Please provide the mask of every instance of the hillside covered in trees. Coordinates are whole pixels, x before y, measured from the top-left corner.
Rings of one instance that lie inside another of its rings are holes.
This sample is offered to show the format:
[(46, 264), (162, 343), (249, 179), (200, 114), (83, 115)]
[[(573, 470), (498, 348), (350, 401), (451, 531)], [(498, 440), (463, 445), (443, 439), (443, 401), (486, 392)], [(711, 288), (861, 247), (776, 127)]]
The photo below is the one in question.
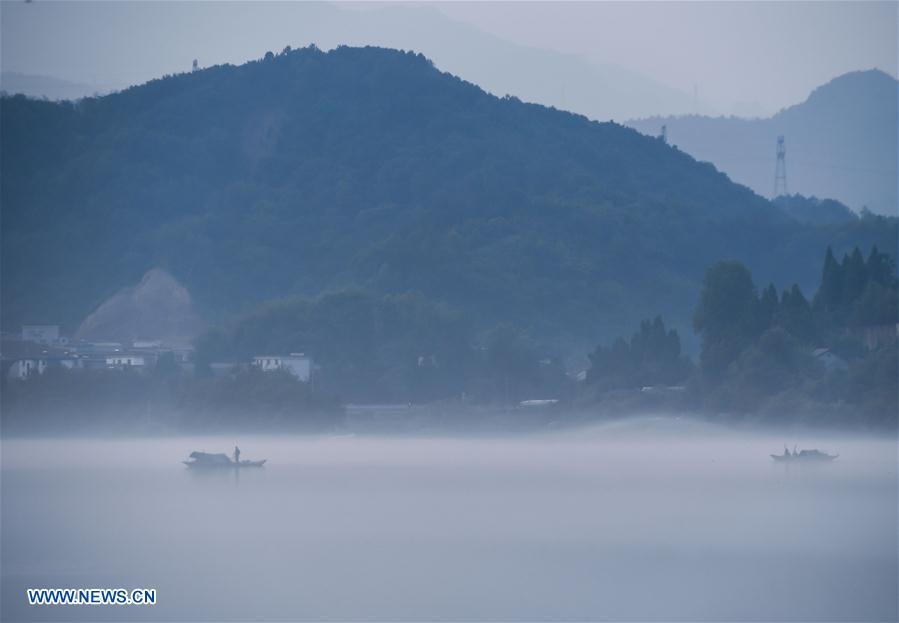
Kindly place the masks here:
[[(857, 247), (839, 261), (828, 247), (824, 258), (819, 287), (810, 300), (797, 284), (779, 293), (773, 283), (759, 290), (750, 271), (738, 261), (717, 262), (707, 270), (694, 315), (694, 329), (701, 338), (701, 350), (696, 367), (680, 355), (679, 333), (666, 329), (662, 320), (644, 321), (630, 341), (619, 339), (609, 348), (596, 347), (580, 400), (589, 405), (608, 403), (609, 411), (680, 408), (733, 420), (747, 417), (773, 424), (800, 422), (831, 425), (895, 429), (899, 407), (896, 328), (899, 321), (899, 289), (893, 257), (873, 247), (866, 256)], [(610, 390), (631, 390), (627, 402)], [(633, 391), (645, 388), (635, 398)], [(646, 387), (662, 392), (645, 392)]]
[(817, 282), (820, 253), (830, 243), (839, 254), (855, 245), (893, 247), (897, 236), (896, 220), (872, 216), (829, 224), (800, 223), (775, 206), (685, 153), (624, 127), (485, 93), (474, 85), (437, 70), (424, 56), (387, 49), (341, 47), (326, 54), (313, 47), (273, 54), (241, 66), (224, 66), (163, 78), (116, 94), (70, 103), (4, 97), (0, 108), (2, 173), (2, 322), (7, 330), (24, 323), (51, 322), (75, 328), (99, 303), (155, 266), (167, 270), (186, 286), (207, 321), (219, 322), (266, 300), (359, 288), (382, 296), (415, 292), (436, 304), (447, 303), (486, 329), (504, 322), (580, 347), (631, 330), (633, 319), (663, 313), (672, 327), (687, 328), (705, 267), (722, 258), (740, 259), (762, 280), (811, 288)]

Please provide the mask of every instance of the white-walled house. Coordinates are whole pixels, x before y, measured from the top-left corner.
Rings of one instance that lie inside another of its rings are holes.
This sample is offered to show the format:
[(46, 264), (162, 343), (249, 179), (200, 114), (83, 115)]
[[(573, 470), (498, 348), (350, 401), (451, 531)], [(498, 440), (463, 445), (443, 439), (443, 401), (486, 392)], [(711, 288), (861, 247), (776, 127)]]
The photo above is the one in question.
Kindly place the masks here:
[(31, 376), (43, 374), (49, 367), (56, 367), (68, 369), (81, 368), (83, 362), (76, 357), (68, 355), (46, 354), (38, 356), (29, 356), (11, 360), (7, 358), (8, 366), (6, 373), (6, 378), (14, 380), (25, 380)]
[(9, 379), (24, 380), (34, 374), (43, 374), (48, 366), (48, 362), (44, 359), (20, 359), (13, 362), (7, 374)]
[(77, 355), (69, 350), (58, 348), (28, 340), (12, 339), (2, 339), (0, 343), (0, 369), (6, 379), (24, 380), (32, 376), (43, 374), (50, 368), (63, 368), (70, 369), (83, 366), (83, 361)]
[(124, 353), (116, 353), (106, 356), (106, 363), (107, 367), (118, 368), (132, 368), (130, 367), (142, 368), (147, 364), (145, 356), (140, 354)]
[(313, 366), (312, 359), (306, 356), (302, 353), (292, 353), (289, 355), (261, 355), (253, 358), (253, 365), (258, 367), (265, 371), (285, 370), (302, 381), (307, 382), (311, 379)]

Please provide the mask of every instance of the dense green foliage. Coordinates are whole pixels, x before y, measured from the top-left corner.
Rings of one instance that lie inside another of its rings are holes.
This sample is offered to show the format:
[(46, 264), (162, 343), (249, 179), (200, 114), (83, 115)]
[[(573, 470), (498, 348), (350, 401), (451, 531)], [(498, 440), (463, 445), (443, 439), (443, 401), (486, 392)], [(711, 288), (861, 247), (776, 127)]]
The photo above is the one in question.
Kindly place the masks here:
[(837, 262), (832, 251), (828, 248), (822, 273), (821, 285), (814, 299), (814, 308), (819, 316), (819, 325), (832, 330), (839, 327), (859, 327), (894, 324), (899, 318), (899, 299), (897, 295), (896, 267), (890, 256), (879, 252), (877, 247), (873, 247), (866, 261), (859, 249), (855, 248), (851, 255), (845, 254), (841, 262)]
[(896, 425), (898, 382), (896, 328), (899, 321), (899, 291), (893, 259), (872, 247), (866, 261), (858, 248), (838, 262), (829, 248), (826, 252), (820, 286), (811, 304), (796, 285), (779, 296), (772, 285), (758, 295), (750, 272), (738, 262), (720, 262), (708, 269), (694, 319), (696, 329), (702, 338), (699, 372), (695, 380), (703, 406), (714, 411), (767, 413), (782, 418), (815, 412), (820, 419), (835, 418), (848, 425), (847, 418), (871, 425)]
[(707, 271), (694, 318), (694, 327), (702, 337), (701, 368), (709, 375), (719, 374), (764, 332), (778, 327), (804, 345), (825, 345), (837, 349), (843, 337), (853, 330), (884, 325), (891, 326), (899, 322), (899, 289), (894, 261), (873, 246), (866, 261), (858, 247), (837, 262), (831, 249), (827, 249), (823, 265), (820, 286), (811, 304), (797, 285), (779, 295), (772, 283), (759, 295), (748, 268), (734, 261), (716, 263)]
[(316, 373), (316, 386), (350, 401), (408, 402), (427, 401), (458, 395), (463, 391), (464, 379), (473, 361), (471, 328), (461, 316), (442, 305), (434, 304), (417, 295), (375, 297), (359, 292), (340, 292), (313, 299), (297, 298), (267, 303), (221, 328), (213, 329), (197, 341), (197, 356), (200, 374), (213, 362), (249, 362), (255, 355), (306, 352), (320, 368)]
[(681, 352), (680, 337), (675, 329), (667, 330), (661, 317), (656, 317), (653, 321), (645, 320), (641, 323), (639, 331), (632, 336), (630, 340), (619, 338), (608, 349), (599, 344), (589, 357), (591, 365), (587, 373), (586, 382), (603, 390), (612, 389), (637, 388), (653, 386), (669, 386), (684, 382), (689, 376), (692, 370), (692, 364)]
[(747, 347), (763, 328), (759, 301), (750, 271), (738, 261), (718, 262), (707, 271), (694, 319), (694, 329), (703, 336), (700, 364), (702, 369), (710, 374), (720, 373)]
[(899, 407), (899, 375), (896, 328), (899, 321), (899, 288), (893, 258), (872, 248), (866, 260), (858, 248), (837, 261), (829, 247), (825, 255), (820, 285), (811, 303), (796, 284), (779, 294), (773, 283), (758, 292), (751, 273), (741, 262), (719, 261), (707, 270), (694, 315), (694, 327), (702, 340), (698, 367), (681, 357), (677, 332), (667, 331), (661, 319), (643, 322), (630, 341), (619, 339), (608, 349), (600, 345), (590, 356), (591, 366), (577, 399), (578, 404), (610, 413), (685, 410), (732, 418), (749, 417), (782, 424), (801, 422), (854, 427), (894, 428)]
[(896, 241), (896, 221), (872, 218), (826, 226), (801, 225), (705, 163), (627, 128), (487, 94), (475, 86), (436, 70), (424, 56), (390, 50), (342, 48), (326, 53), (311, 48), (274, 55), (237, 67), (227, 65), (165, 78), (109, 96), (59, 103), (4, 96), (0, 105), (2, 176), (2, 323), (7, 330), (23, 323), (50, 322), (75, 327), (98, 303), (154, 266), (165, 268), (190, 290), (205, 316), (215, 323), (266, 300), (359, 287), (378, 293), (416, 292), (466, 313), (482, 331), (506, 321), (574, 349), (630, 330), (631, 319), (664, 310), (668, 321), (684, 333), (703, 269), (722, 256), (741, 260), (767, 280), (808, 285), (816, 278), (815, 258), (828, 243), (841, 253), (855, 244), (889, 246)]
[(483, 333), (475, 332), (471, 322), (445, 305), (432, 303), (420, 295), (397, 295), (377, 296), (353, 291), (328, 294), (314, 299), (296, 298), (265, 303), (251, 312), (203, 335), (197, 342), (198, 371), (202, 376), (213, 362), (247, 363), (255, 355), (306, 352), (316, 362), (315, 385), (320, 390), (349, 402), (430, 402), (448, 399), (512, 404), (527, 398), (558, 397), (566, 382), (560, 362), (547, 357), (539, 346), (523, 332), (504, 325)]
[(831, 199), (821, 199), (794, 194), (795, 195), (782, 195), (773, 200), (774, 204), (792, 218), (799, 222), (813, 225), (826, 224), (837, 224), (855, 221), (858, 217), (851, 209), (838, 201)]

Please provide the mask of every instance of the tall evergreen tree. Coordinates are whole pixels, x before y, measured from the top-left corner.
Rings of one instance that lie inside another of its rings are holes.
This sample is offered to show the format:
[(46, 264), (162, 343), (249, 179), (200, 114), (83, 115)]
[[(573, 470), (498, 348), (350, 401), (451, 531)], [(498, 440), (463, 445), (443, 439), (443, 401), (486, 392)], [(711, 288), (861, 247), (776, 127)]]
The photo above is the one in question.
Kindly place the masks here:
[(842, 301), (843, 281), (842, 268), (835, 258), (831, 247), (827, 246), (820, 285), (815, 298), (815, 307), (820, 310), (826, 312), (831, 312), (835, 311)]
[(896, 278), (895, 267), (892, 260), (889, 255), (879, 252), (878, 247), (874, 245), (869, 254), (866, 264), (866, 271), (869, 281), (874, 281), (885, 287), (896, 287)]
[(859, 248), (855, 247), (851, 255), (844, 259), (843, 266), (843, 275), (844, 281), (842, 302), (844, 306), (848, 306), (858, 300), (864, 292), (867, 280), (867, 273), (865, 261)]
[(779, 309), (780, 303), (779, 303), (777, 291), (773, 283), (770, 283), (762, 293), (760, 300), (760, 313), (763, 319), (766, 327), (770, 326), (774, 321)]
[(652, 385), (679, 383), (687, 377), (690, 371), (690, 362), (681, 355), (680, 339), (675, 329), (667, 330), (661, 317), (657, 316), (654, 320), (643, 320), (638, 331), (634, 333), (629, 341), (619, 337), (608, 350), (599, 345), (589, 357), (592, 365), (587, 374), (587, 383), (600, 383), (608, 389)]
[(813, 342), (816, 336), (813, 314), (811, 306), (798, 285), (794, 284), (791, 289), (783, 292), (777, 316), (776, 324), (802, 342), (807, 343)]
[(702, 340), (700, 361), (703, 371), (713, 378), (721, 375), (728, 365), (734, 361), (740, 354), (764, 328), (764, 319), (760, 312), (760, 304), (750, 271), (740, 261), (717, 262), (706, 272), (698, 306), (694, 315), (694, 328), (701, 336)]

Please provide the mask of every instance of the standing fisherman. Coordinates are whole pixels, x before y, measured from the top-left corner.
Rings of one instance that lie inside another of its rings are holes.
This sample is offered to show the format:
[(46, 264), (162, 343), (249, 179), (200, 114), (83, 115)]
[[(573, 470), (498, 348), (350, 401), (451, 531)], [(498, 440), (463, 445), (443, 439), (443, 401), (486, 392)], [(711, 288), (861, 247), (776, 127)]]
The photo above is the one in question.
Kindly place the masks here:
[(235, 444), (234, 453), (234, 460), (235, 464), (239, 464), (240, 462), (240, 458), (239, 460), (240, 455), (240, 451), (239, 447)]

